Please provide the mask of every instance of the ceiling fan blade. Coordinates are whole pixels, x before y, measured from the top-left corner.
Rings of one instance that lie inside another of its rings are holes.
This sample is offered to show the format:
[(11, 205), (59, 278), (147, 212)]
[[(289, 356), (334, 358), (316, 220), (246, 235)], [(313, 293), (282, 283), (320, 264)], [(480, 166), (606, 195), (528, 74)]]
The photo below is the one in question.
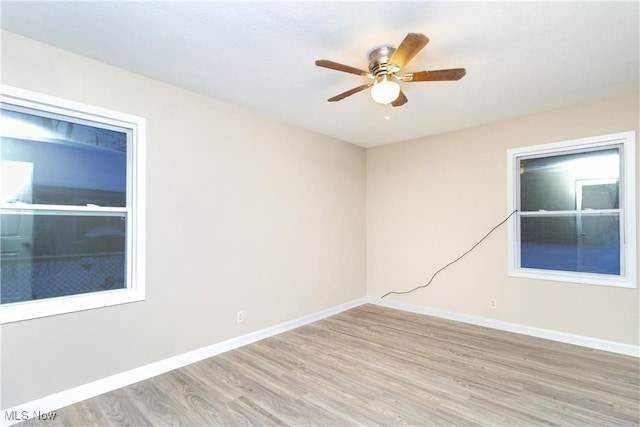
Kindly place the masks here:
[(333, 97), (328, 99), (329, 102), (333, 102), (341, 100), (347, 97), (364, 90), (374, 85), (372, 84), (374, 83), (368, 83), (370, 84), (365, 84), (344, 92)]
[(423, 71), (411, 73), (405, 75), (400, 78), (406, 82), (431, 81), (449, 81), (458, 80), (465, 76), (466, 72), (465, 68), (458, 68), (456, 69), (451, 69), (427, 71)]
[(398, 70), (403, 68), (430, 40), (423, 34), (419, 33), (408, 33), (408, 34), (395, 51), (389, 60), (389, 64), (396, 65)]
[(370, 76), (369, 72), (367, 71), (332, 61), (322, 59), (324, 60), (318, 60), (314, 63), (318, 66), (335, 70), (363, 76)]
[(403, 105), (408, 102), (408, 100), (402, 90), (400, 90), (398, 98), (390, 104), (394, 107), (398, 107)]

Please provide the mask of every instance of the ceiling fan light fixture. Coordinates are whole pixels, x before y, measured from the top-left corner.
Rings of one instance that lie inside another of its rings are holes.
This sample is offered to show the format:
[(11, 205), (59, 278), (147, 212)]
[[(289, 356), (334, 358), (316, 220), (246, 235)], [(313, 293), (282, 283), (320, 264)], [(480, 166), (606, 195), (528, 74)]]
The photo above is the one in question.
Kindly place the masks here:
[(429, 40), (423, 33), (408, 33), (397, 48), (386, 45), (372, 49), (368, 54), (369, 62), (368, 71), (347, 65), (324, 59), (320, 59), (315, 62), (317, 66), (357, 75), (369, 79), (369, 82), (346, 91), (327, 99), (328, 102), (339, 101), (370, 88), (373, 101), (387, 106), (400, 107), (409, 101), (400, 86), (399, 82), (409, 83), (435, 81), (449, 81), (458, 80), (465, 76), (466, 72), (464, 68), (419, 71), (401, 75), (396, 74), (401, 70), (426, 46)]
[(383, 74), (379, 79), (374, 85), (371, 89), (371, 95), (374, 101), (381, 104), (388, 104), (394, 101), (398, 98), (400, 91), (400, 87), (398, 83), (389, 79), (389, 76)]

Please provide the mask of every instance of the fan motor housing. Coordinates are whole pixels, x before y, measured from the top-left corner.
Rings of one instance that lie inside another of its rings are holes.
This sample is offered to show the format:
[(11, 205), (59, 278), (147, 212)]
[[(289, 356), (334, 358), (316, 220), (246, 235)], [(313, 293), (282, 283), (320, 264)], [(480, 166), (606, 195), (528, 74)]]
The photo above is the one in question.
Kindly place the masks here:
[(369, 69), (372, 74), (377, 77), (394, 73), (397, 69), (394, 70), (389, 61), (396, 49), (391, 46), (383, 46), (372, 49), (368, 54), (369, 62)]

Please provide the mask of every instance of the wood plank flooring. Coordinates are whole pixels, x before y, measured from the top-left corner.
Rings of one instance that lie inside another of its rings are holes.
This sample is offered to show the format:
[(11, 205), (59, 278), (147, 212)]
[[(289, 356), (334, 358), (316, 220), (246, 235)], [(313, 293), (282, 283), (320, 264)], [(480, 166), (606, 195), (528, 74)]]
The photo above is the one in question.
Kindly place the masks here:
[(26, 421), (21, 426), (204, 426), (215, 425), (236, 426), (255, 425), (304, 426), (382, 425), (387, 426), (411, 425), (420, 426), (532, 426), (536, 425), (583, 426), (638, 426), (640, 422), (640, 359), (365, 304), (334, 316), (59, 410), (56, 419), (50, 422)]

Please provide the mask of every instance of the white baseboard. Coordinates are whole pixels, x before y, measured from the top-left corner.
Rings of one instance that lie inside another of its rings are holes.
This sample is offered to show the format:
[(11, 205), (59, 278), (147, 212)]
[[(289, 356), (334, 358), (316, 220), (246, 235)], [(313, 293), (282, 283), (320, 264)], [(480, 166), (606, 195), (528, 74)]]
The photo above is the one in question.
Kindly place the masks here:
[(481, 317), (413, 305), (399, 302), (384, 300), (373, 297), (367, 297), (367, 303), (378, 305), (415, 313), (428, 315), (491, 328), (515, 333), (537, 337), (559, 342), (577, 345), (590, 348), (631, 356), (640, 357), (640, 346), (631, 345), (573, 334), (528, 326)]
[(10, 408), (1, 410), (0, 426), (9, 426), (40, 414), (46, 415), (58, 409), (99, 395), (164, 373), (287, 331), (325, 318), (364, 304), (371, 304), (492, 328), (586, 347), (621, 354), (640, 357), (640, 347), (555, 331), (521, 325), (480, 317), (369, 297), (364, 297), (316, 313), (199, 349), (124, 372)]
[(240, 347), (328, 317), (357, 306), (367, 303), (367, 298), (361, 298), (331, 308), (268, 328), (234, 338), (212, 345), (124, 372), (29, 402), (10, 408), (1, 410), (0, 426), (9, 426), (37, 416), (39, 414), (46, 416), (56, 410), (108, 392), (173, 370)]

